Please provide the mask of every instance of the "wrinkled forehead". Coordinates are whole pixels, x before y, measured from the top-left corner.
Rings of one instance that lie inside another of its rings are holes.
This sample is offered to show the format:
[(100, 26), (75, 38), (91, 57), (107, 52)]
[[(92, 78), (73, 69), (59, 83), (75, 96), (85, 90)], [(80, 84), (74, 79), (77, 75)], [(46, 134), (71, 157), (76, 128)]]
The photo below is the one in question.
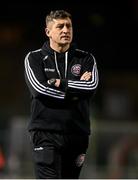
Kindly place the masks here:
[(47, 24), (47, 26), (55, 25), (62, 24), (67, 24), (72, 25), (72, 22), (70, 18), (66, 18), (62, 19), (54, 19)]

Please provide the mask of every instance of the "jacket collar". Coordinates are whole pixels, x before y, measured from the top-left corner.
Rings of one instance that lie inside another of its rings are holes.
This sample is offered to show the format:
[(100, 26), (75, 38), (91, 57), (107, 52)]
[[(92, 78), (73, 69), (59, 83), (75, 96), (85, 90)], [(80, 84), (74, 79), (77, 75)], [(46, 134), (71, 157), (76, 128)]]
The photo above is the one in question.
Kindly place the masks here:
[[(55, 52), (50, 46), (49, 41), (47, 41), (43, 44), (42, 48), (42, 52), (44, 56), (49, 55), (53, 55), (54, 57), (54, 52)], [(75, 51), (76, 47), (76, 44), (75, 43), (71, 43), (71, 45), (69, 49), (68, 48), (69, 55), (73, 55)], [(64, 53), (60, 53), (58, 54), (62, 54)]]

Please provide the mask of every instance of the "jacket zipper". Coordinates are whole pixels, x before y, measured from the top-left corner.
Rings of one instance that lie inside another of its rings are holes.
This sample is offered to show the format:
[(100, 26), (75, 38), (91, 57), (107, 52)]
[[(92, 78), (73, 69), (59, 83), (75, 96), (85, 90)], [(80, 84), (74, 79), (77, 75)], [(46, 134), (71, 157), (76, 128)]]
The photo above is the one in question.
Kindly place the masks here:
[[(62, 78), (61, 75), (61, 73), (60, 73), (57, 61), (57, 56), (55, 51), (54, 53), (54, 57), (56, 58), (54, 58), (57, 72), (59, 76), (60, 80)], [(66, 52), (65, 55), (65, 79), (67, 75), (67, 71), (68, 61), (67, 63), (68, 59), (68, 52)]]

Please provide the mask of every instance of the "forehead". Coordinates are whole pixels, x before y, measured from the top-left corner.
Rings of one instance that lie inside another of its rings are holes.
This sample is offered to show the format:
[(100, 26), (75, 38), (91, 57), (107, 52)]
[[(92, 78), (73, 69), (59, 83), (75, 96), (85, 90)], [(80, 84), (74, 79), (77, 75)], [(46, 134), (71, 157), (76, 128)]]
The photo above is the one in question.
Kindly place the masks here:
[(65, 24), (72, 24), (71, 19), (70, 18), (66, 18), (64, 19), (53, 19), (53, 21), (49, 22), (49, 26), (51, 24), (52, 25)]

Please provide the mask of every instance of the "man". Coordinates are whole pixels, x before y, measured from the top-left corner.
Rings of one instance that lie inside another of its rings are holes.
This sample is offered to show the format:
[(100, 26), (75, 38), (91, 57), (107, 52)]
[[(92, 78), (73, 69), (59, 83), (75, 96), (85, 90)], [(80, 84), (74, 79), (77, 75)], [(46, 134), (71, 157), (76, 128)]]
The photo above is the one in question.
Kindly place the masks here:
[(89, 101), (96, 89), (98, 84), (98, 74), (95, 59), (93, 55), (87, 52), (77, 49), (72, 42), (73, 35), (72, 18), (70, 14), (63, 10), (58, 10), (52, 11), (46, 17), (46, 25), (45, 32), (49, 40), (45, 42), (42, 48), (28, 53), (25, 59), (25, 79), (31, 93), (31, 119), (28, 128), (31, 135), (31, 139), (33, 146), (33, 154), (36, 178), (53, 179), (57, 178), (64, 179), (68, 178), (73, 179), (79, 178), (80, 173), (88, 146), (90, 131), (89, 108)]

